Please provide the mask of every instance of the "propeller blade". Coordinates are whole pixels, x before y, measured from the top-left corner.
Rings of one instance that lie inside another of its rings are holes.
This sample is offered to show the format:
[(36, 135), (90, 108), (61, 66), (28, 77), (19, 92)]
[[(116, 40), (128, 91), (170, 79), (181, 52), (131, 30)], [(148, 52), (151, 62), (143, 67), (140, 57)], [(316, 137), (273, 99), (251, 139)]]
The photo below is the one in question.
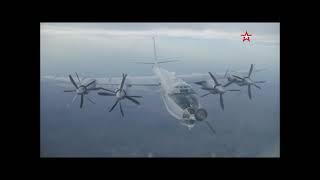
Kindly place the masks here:
[(110, 113), (118, 103), (119, 101), (119, 99), (117, 99), (115, 103), (109, 111)]
[(72, 102), (73, 104), (75, 100), (78, 96), (76, 93), (72, 100)]
[(248, 93), (250, 100), (252, 98), (251, 91), (251, 85), (248, 85)]
[(231, 90), (226, 90), (229, 91), (241, 91), (238, 89), (229, 89)]
[(99, 92), (96, 94), (103, 96), (115, 96), (115, 94), (113, 93), (103, 92)]
[(253, 83), (265, 83), (267, 81), (256, 81)]
[(230, 81), (226, 84), (222, 86), (225, 87), (226, 87), (233, 83), (235, 81)]
[(257, 86), (259, 85), (254, 84), (253, 85), (259, 89), (261, 89), (261, 87)]
[(84, 107), (83, 106), (83, 100), (84, 96), (85, 95), (81, 94), (81, 97), (80, 108)]
[(122, 107), (121, 102), (119, 102), (120, 107), (120, 111), (123, 118), (124, 116), (124, 115)]
[(77, 73), (76, 71), (75, 73), (79, 82), (80, 85), (81, 82)]
[(223, 97), (221, 93), (220, 96), (220, 103), (222, 110), (224, 110), (224, 106)]
[(86, 97), (91, 103), (96, 104), (93, 100), (86, 96)]
[(143, 98), (143, 96), (129, 96), (127, 97), (138, 98)]
[(129, 100), (138, 105), (140, 105), (140, 103), (136, 100), (133, 98), (129, 96), (125, 96), (125, 98), (129, 99)]
[(214, 133), (212, 134), (216, 134), (216, 132), (215, 131), (211, 125), (208, 121), (205, 121), (210, 130)]
[(248, 76), (249, 79), (251, 75), (253, 70), (253, 64), (251, 64)]
[(244, 78), (234, 75), (231, 75), (239, 79), (244, 80)]
[(204, 97), (212, 93), (208, 93), (203, 95), (200, 97)]
[(96, 82), (96, 80), (93, 80), (93, 81), (86, 85), (85, 87), (88, 87), (92, 84)]
[(71, 75), (69, 75), (69, 78), (72, 83), (76, 88), (77, 90), (78, 88), (78, 87), (74, 80), (73, 79)]
[(76, 92), (76, 90), (64, 90), (64, 92)]
[(124, 85), (124, 84), (127, 74), (122, 74), (123, 76), (120, 87), (120, 91), (121, 93)]
[(212, 74), (211, 72), (208, 72), (212, 79), (214, 80), (215, 84), (216, 85), (220, 85), (217, 80)]

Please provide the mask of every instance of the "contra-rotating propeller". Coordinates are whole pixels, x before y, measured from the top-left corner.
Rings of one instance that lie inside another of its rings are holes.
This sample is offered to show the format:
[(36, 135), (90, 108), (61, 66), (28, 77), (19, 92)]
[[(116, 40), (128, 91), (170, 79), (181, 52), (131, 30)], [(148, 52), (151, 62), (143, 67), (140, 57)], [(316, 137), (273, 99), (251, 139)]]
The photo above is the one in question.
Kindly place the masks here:
[(89, 91), (93, 90), (97, 90), (100, 88), (90, 87), (90, 86), (94, 84), (96, 80), (94, 80), (91, 82), (87, 84), (82, 84), (77, 73), (75, 73), (77, 77), (79, 83), (77, 84), (74, 80), (70, 74), (69, 77), (69, 78), (72, 84), (74, 85), (75, 89), (71, 90), (64, 90), (64, 92), (76, 92), (76, 93), (72, 101), (72, 104), (78, 96), (79, 94), (81, 98), (80, 103), (80, 108), (84, 107), (83, 106), (84, 101), (84, 97), (90, 101), (91, 103), (95, 104), (95, 102), (93, 100), (86, 96), (84, 95), (87, 95)]
[(205, 88), (205, 87), (201, 89), (207, 90), (210, 92), (201, 96), (202, 97), (206, 96), (210, 94), (219, 94), (220, 98), (220, 105), (222, 109), (223, 111), (224, 109), (224, 107), (223, 94), (227, 92), (228, 91), (241, 91), (237, 89), (231, 89), (227, 90), (223, 89), (228, 86), (234, 82), (235, 81), (229, 81), (227, 84), (223, 85), (219, 83), (215, 77), (215, 75), (214, 77), (210, 71), (209, 74), (213, 80), (215, 84), (214, 84), (213, 88)]
[(265, 81), (254, 81), (251, 79), (251, 75), (253, 70), (253, 64), (251, 64), (250, 69), (248, 75), (249, 76), (244, 77), (240, 77), (235, 75), (231, 75), (240, 80), (240, 83), (242, 83), (242, 85), (248, 86), (248, 95), (251, 100), (252, 98), (251, 87), (252, 85), (259, 89), (260, 89), (262, 88), (258, 86), (257, 83), (265, 83)]
[(121, 100), (127, 99), (134, 103), (134, 104), (139, 105), (141, 104), (135, 99), (133, 98), (142, 98), (142, 96), (131, 96), (127, 95), (127, 94), (124, 88), (124, 84), (127, 76), (127, 74), (122, 74), (122, 80), (120, 86), (120, 87), (113, 91), (108, 89), (103, 88), (99, 88), (108, 92), (98, 92), (98, 95), (105, 96), (114, 96), (117, 98), (116, 101), (113, 105), (109, 111), (110, 112), (115, 108), (118, 103), (122, 117), (124, 117), (124, 114), (121, 102)]

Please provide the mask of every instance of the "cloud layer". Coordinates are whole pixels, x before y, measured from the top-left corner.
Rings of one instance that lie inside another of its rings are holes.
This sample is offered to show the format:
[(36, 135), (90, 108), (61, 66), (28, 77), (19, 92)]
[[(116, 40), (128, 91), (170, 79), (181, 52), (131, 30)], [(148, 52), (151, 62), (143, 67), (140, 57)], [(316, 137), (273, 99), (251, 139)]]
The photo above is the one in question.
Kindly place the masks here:
[(75, 23), (62, 23), (58, 24), (54, 23), (41, 23), (41, 33), (51, 35), (71, 35), (108, 37), (141, 38), (150, 38), (150, 36), (163, 36), (168, 37), (204, 39), (216, 39), (237, 40), (241, 39), (241, 34), (247, 29), (251, 30), (254, 38), (251, 39), (258, 43), (264, 43), (279, 44), (279, 23), (228, 23), (192, 23), (188, 24), (184, 23), (178, 23), (174, 24), (170, 23), (128, 23), (87, 23), (83, 24)]

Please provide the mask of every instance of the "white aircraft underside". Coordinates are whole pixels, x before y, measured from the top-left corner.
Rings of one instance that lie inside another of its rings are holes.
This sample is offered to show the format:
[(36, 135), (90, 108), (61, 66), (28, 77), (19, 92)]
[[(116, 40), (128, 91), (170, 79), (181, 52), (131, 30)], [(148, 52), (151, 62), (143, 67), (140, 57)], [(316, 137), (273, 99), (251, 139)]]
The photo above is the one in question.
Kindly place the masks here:
[(175, 72), (170, 72), (162, 68), (156, 63), (153, 67), (153, 71), (160, 81), (160, 94), (168, 112), (174, 117), (182, 122), (182, 123), (190, 128), (194, 126), (196, 119), (194, 115), (197, 109), (201, 108), (201, 106), (196, 96), (195, 97), (195, 92), (190, 85), (181, 79), (175, 76)]

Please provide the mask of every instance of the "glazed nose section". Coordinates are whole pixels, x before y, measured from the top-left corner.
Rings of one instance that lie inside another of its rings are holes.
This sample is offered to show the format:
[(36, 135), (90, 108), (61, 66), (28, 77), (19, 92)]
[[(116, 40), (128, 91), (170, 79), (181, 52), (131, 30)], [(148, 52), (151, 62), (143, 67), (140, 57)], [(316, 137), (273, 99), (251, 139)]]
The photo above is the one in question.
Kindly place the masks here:
[(182, 116), (183, 119), (189, 119), (191, 116), (189, 112), (184, 112)]
[(207, 111), (205, 109), (201, 108), (197, 110), (195, 114), (195, 117), (197, 121), (202, 121), (206, 119), (207, 117)]
[(190, 114), (195, 114), (195, 109), (190, 107), (190, 108), (187, 109)]
[(195, 123), (195, 116), (194, 118), (196, 111), (197, 110), (191, 107), (190, 107), (186, 109), (183, 114), (182, 118), (185, 119), (193, 120)]

